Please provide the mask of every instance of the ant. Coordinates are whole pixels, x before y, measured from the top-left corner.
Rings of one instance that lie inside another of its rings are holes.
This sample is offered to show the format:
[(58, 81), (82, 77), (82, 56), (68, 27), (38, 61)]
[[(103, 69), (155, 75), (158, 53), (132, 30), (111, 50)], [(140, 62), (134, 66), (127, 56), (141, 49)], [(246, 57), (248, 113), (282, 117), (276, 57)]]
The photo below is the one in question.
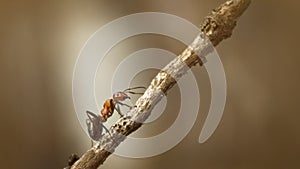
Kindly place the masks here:
[(120, 110), (119, 105), (129, 107), (127, 108), (131, 108), (133, 107), (121, 102), (131, 98), (127, 95), (130, 94), (142, 94), (144, 93), (134, 92), (131, 90), (138, 89), (147, 89), (144, 87), (133, 87), (131, 88), (125, 89), (124, 91), (120, 92), (120, 91), (113, 94), (113, 98), (109, 99), (108, 99), (104, 102), (102, 110), (100, 115), (97, 115), (87, 110), (86, 113), (88, 117), (88, 119), (86, 119), (86, 123), (88, 130), (89, 135), (93, 140), (97, 141), (101, 138), (102, 134), (103, 128), (109, 133), (109, 130), (102, 124), (107, 121), (108, 118), (112, 116), (112, 115), (115, 109), (122, 118), (124, 116), (123, 115)]

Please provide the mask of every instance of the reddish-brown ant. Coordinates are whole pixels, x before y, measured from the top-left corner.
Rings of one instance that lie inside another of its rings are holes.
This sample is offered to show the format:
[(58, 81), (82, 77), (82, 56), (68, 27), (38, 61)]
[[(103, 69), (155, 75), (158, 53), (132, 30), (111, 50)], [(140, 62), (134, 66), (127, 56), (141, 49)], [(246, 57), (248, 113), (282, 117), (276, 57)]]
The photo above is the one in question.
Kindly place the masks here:
[(129, 104), (121, 103), (125, 100), (131, 98), (127, 95), (130, 94), (142, 94), (144, 93), (134, 92), (131, 90), (138, 89), (147, 89), (144, 87), (133, 87), (125, 90), (121, 92), (117, 92), (113, 94), (113, 98), (111, 99), (107, 99), (103, 105), (103, 107), (100, 115), (97, 115), (89, 111), (86, 111), (88, 118), (86, 121), (86, 123), (88, 130), (89, 135), (93, 140), (97, 141), (101, 138), (102, 134), (103, 128), (109, 133), (109, 130), (102, 124), (107, 121), (108, 118), (112, 116), (112, 115), (115, 109), (122, 118), (123, 115), (120, 110), (119, 105), (123, 106), (127, 106), (129, 108), (133, 107), (128, 105)]

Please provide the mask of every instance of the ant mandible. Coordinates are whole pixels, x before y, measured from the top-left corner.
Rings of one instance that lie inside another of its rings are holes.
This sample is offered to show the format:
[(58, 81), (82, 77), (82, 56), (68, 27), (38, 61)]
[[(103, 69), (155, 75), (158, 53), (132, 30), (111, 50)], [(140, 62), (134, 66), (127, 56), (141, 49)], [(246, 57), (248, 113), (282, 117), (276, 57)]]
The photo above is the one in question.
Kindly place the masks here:
[(113, 94), (113, 98), (109, 99), (107, 99), (103, 105), (103, 107), (100, 115), (97, 115), (89, 111), (85, 111), (88, 117), (88, 119), (86, 119), (86, 123), (88, 130), (89, 135), (93, 140), (98, 141), (101, 137), (103, 129), (104, 128), (109, 134), (109, 130), (102, 124), (107, 121), (108, 118), (112, 116), (112, 115), (115, 109), (122, 118), (124, 116), (123, 115), (120, 110), (119, 105), (129, 107), (127, 108), (132, 108), (132, 106), (127, 105), (129, 104), (121, 103), (127, 99), (131, 98), (127, 95), (130, 94), (144, 94), (139, 92), (134, 92), (131, 90), (138, 89), (147, 89), (144, 87), (133, 87), (131, 88), (125, 89), (124, 91), (120, 92), (120, 91)]

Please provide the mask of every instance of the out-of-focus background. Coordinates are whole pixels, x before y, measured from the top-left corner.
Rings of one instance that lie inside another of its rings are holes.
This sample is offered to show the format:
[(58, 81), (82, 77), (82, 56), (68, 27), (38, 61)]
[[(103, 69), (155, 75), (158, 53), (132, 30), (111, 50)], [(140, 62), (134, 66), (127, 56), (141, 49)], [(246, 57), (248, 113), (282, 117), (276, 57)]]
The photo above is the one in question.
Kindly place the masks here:
[[(163, 12), (173, 14), (186, 19), (198, 26), (207, 14), (225, 0), (186, 0), (110, 1), (106, 0), (94, 1), (43, 1), (1, 0), (0, 5), (0, 55), (1, 71), (0, 96), (1, 168), (12, 169), (44, 169), (61, 168), (66, 165), (67, 158), (72, 153), (82, 154), (90, 145), (90, 141), (78, 122), (72, 100), (72, 76), (77, 57), (86, 40), (98, 29), (105, 24), (124, 15), (140, 12)], [(244, 169), (248, 168), (265, 169), (299, 168), (300, 146), (300, 116), (299, 111), (300, 61), (298, 47), (300, 25), (299, 20), (299, 2), (295, 0), (278, 1), (270, 0), (258, 1), (253, 0), (251, 6), (241, 18), (231, 38), (221, 43), (217, 49), (225, 68), (228, 86), (227, 103), (221, 123), (212, 137), (203, 144), (198, 144), (198, 137), (204, 122), (210, 101), (210, 86), (205, 69), (197, 67), (193, 69), (199, 83), (201, 95), (201, 106), (196, 123), (185, 139), (173, 149), (158, 156), (142, 159), (131, 159), (113, 155), (107, 159), (102, 168), (169, 168)], [(106, 65), (116, 65), (129, 54), (137, 50), (153, 47), (165, 49), (178, 54), (184, 49), (184, 45), (172, 39), (156, 35), (146, 35), (130, 38), (117, 45), (108, 55)], [(173, 107), (178, 101), (179, 91), (176, 87), (169, 92), (167, 108), (164, 115), (158, 121), (145, 126), (138, 133), (153, 135), (162, 131), (172, 124), (176, 116), (172, 109), (178, 109)], [(103, 86), (98, 86), (99, 104), (101, 105), (105, 98), (110, 97), (110, 93), (106, 92), (109, 86), (102, 81)], [(142, 78), (145, 84), (150, 81), (156, 71), (150, 70), (136, 76), (137, 85)], [(110, 69), (99, 71), (103, 76), (112, 74)]]

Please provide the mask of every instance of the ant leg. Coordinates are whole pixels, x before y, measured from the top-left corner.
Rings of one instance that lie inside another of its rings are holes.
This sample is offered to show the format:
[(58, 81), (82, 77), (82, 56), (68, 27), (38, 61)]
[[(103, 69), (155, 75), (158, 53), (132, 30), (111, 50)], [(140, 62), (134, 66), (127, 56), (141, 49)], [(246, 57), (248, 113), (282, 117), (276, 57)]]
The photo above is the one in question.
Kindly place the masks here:
[(110, 136), (110, 133), (108, 129), (101, 123), (101, 126), (105, 129), (107, 133), (109, 133)]
[(123, 92), (129, 91), (135, 89), (146, 89), (146, 87), (140, 86), (136, 87), (129, 88), (124, 90)]
[(89, 119), (92, 120), (92, 118), (96, 118), (99, 117), (95, 114), (87, 110), (86, 113)]
[(96, 117), (98, 116), (93, 113), (89, 111), (86, 111), (86, 113), (88, 117), (88, 119), (86, 119), (86, 124), (88, 127), (89, 135), (91, 132), (91, 130), (89, 126), (92, 124), (90, 123), (94, 123), (94, 119), (98, 118)]
[[(122, 118), (123, 116), (123, 114), (121, 112), (118, 104), (116, 104), (115, 109)], [(117, 103), (119, 103), (118, 101)]]
[(123, 106), (128, 106), (126, 107), (131, 108), (133, 107), (129, 105), (121, 102), (116, 102), (116, 104), (119, 104)]

